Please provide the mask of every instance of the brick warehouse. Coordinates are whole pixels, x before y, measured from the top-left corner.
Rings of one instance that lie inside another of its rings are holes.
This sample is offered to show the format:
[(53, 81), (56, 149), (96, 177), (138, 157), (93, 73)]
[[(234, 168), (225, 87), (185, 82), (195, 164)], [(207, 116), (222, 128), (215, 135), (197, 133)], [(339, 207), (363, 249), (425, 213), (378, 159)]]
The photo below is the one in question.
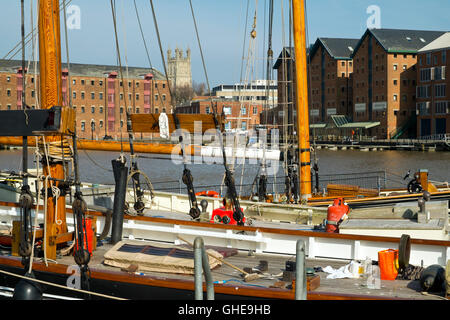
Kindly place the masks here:
[[(77, 118), (77, 132), (80, 138), (89, 138), (100, 139), (107, 135), (117, 139), (126, 132), (126, 118), (125, 105), (130, 113), (159, 113), (165, 108), (167, 112), (171, 112), (171, 99), (165, 76), (155, 69), (130, 67), (123, 68), (126, 93), (128, 97), (124, 96), (123, 84), (118, 73), (118, 66), (78, 64), (70, 64), (72, 104), (76, 110)], [(15, 60), (0, 60), (0, 110), (21, 109), (22, 75), (21, 61)], [(36, 108), (36, 98), (39, 99), (39, 76), (33, 73), (35, 63), (30, 63), (26, 79), (26, 104), (32, 108)], [(62, 78), (63, 86), (62, 91), (64, 104), (69, 105), (69, 87), (67, 66), (63, 63)]]
[[(354, 48), (358, 44), (359, 39), (322, 38), (318, 38), (309, 51), (309, 64), (308, 71), (310, 122), (314, 128), (315, 124), (323, 124), (329, 120), (331, 116), (339, 114), (350, 114), (353, 107), (352, 100), (352, 79), (353, 65), (351, 56)], [(295, 65), (293, 57), (293, 48), (286, 47), (280, 54), (273, 68), (277, 70), (278, 88), (278, 106), (267, 114), (267, 123), (264, 114), (261, 115), (262, 123), (275, 124), (288, 126), (288, 133), (292, 135), (292, 127), (288, 124), (295, 124), (296, 114), (292, 104), (295, 94), (295, 85), (294, 79)]]
[(447, 74), (449, 69), (450, 39), (450, 33), (448, 32), (418, 51), (417, 75), (417, 91), (416, 95), (417, 99), (416, 107), (417, 121), (417, 137), (423, 137), (434, 135), (438, 135), (450, 133), (450, 117), (449, 94), (450, 80)]
[[(417, 65), (419, 51), (445, 33), (441, 31), (429, 31), (386, 29), (368, 29), (359, 40), (351, 39), (319, 38), (310, 49), (309, 54), (310, 63), (308, 69), (309, 101), (311, 129), (316, 133), (347, 136), (353, 132), (382, 139), (414, 137), (421, 132), (416, 132), (417, 123), (416, 104), (417, 96), (416, 92), (420, 76)], [(291, 107), (294, 96), (294, 62), (290, 48), (284, 48), (274, 66), (278, 73), (278, 106), (269, 111), (267, 121), (262, 113), (260, 122), (279, 125), (295, 124), (295, 110)], [(437, 120), (438, 124), (430, 125), (430, 133), (442, 132), (444, 120)], [(283, 114), (287, 108), (287, 119), (283, 119)], [(441, 100), (439, 112), (443, 113)], [(444, 118), (442, 113), (438, 118)]]
[(411, 137), (415, 136), (416, 114), (416, 96), (417, 74), (416, 66), (418, 50), (442, 35), (445, 32), (433, 31), (401, 30), (392, 29), (368, 29), (361, 38), (352, 55), (354, 65), (353, 80), (353, 101), (354, 105), (353, 118), (355, 122), (365, 121), (372, 122), (380, 121), (380, 125), (369, 129), (368, 135), (383, 139), (390, 138)]
[(215, 111), (212, 110), (211, 102), (215, 106), (218, 114), (223, 114), (225, 117), (225, 129), (229, 130), (236, 129), (246, 130), (253, 129), (260, 123), (260, 114), (263, 109), (263, 105), (261, 103), (247, 102), (249, 101), (242, 102), (231, 99), (222, 98), (213, 96), (212, 99), (208, 96), (200, 96), (195, 98), (188, 104), (177, 107), (177, 112), (188, 114), (211, 114)]
[(311, 89), (310, 92), (310, 115), (311, 123), (325, 123), (331, 115), (342, 114), (351, 114), (352, 106), (352, 81), (351, 76), (353, 72), (353, 62), (351, 56), (355, 47), (359, 39), (319, 38), (318, 38), (310, 52), (310, 73), (309, 77)]

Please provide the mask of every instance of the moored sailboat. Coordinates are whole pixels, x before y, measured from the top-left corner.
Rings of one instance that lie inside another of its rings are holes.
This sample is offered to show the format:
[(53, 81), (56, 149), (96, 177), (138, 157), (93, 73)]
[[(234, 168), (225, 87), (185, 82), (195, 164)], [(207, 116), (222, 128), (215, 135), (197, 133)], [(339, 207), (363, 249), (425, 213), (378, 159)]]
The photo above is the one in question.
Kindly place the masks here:
[[(107, 230), (101, 233), (109, 236), (107, 214), (86, 209), (77, 173), (72, 183), (63, 174), (63, 160), (54, 160), (52, 171), (44, 171), (42, 180), (54, 182), (56, 187), (68, 182), (76, 187), (76, 196), (71, 209), (66, 211), (65, 195), (48, 186), (44, 188), (46, 196), (44, 202), (49, 210), (41, 211), (39, 198), (34, 204), (23, 197), (19, 204), (1, 203), (2, 220), (11, 225), (18, 225), (14, 232), (26, 237), (16, 237), (12, 244), (19, 246), (11, 251), (17, 255), (4, 255), (0, 256), (0, 268), (5, 276), (3, 285), (17, 288), (17, 276), (32, 269), (34, 278), (41, 281), (50, 293), (61, 297), (74, 296), (81, 299), (86, 297), (144, 299), (155, 298), (172, 299), (193, 297), (194, 283), (191, 275), (168, 274), (155, 271), (142, 271), (131, 262), (120, 269), (105, 264), (105, 258), (118, 243), (105, 243), (93, 250), (96, 237), (89, 237), (90, 229)], [(306, 229), (301, 231), (297, 225), (286, 226), (282, 223), (271, 222), (265, 225), (255, 221), (254, 226), (238, 225), (233, 226), (192, 220), (187, 214), (181, 219), (179, 215), (171, 216), (160, 210), (154, 210), (145, 216), (122, 215), (124, 222), (121, 228), (124, 232), (118, 236), (125, 240), (117, 251), (137, 250), (141, 252), (160, 252), (167, 248), (161, 245), (162, 241), (176, 244), (178, 251), (184, 237), (202, 236), (224, 256), (231, 254), (230, 261), (248, 263), (248, 253), (253, 251), (270, 261), (272, 273), (295, 253), (295, 245), (300, 238), (307, 242), (307, 256), (311, 258), (320, 257), (361, 260), (367, 256), (376, 257), (377, 250), (398, 245), (398, 237), (385, 237), (331, 234)], [(243, 283), (229, 286), (231, 270), (227, 269), (225, 274), (215, 271), (217, 282), (214, 286), (217, 298), (294, 298), (296, 293), (292, 289), (271, 287), (275, 274), (263, 277), (252, 285)], [(444, 265), (449, 255), (449, 241), (411, 239), (411, 262), (417, 264), (421, 257), (417, 253), (426, 251), (424, 265), (437, 264)], [(58, 57), (58, 48), (43, 48), (41, 59), (56, 67), (48, 69), (40, 62), (54, 88), (49, 90), (47, 85), (42, 85), (43, 94), (55, 99), (58, 85)], [(41, 28), (50, 39), (57, 38), (58, 28), (48, 28), (53, 23), (59, 24), (58, 10), (50, 10), (58, 7), (58, 1), (46, 0), (40, 6)], [(305, 133), (299, 148), (303, 179), (301, 190), (302, 197), (306, 199), (311, 195), (311, 188), (306, 177), (311, 172), (308, 168), (309, 141)], [(364, 295), (339, 292), (314, 292), (310, 290), (307, 297), (312, 299), (341, 298), (353, 299), (364, 298)], [(73, 135), (70, 124), (57, 126), (70, 119), (63, 117), (63, 122), (56, 122), (58, 131), (50, 127), (49, 134), (62, 133)], [(23, 248), (37, 248), (35, 239), (41, 240), (39, 254), (43, 254), (44, 262), (36, 261), (37, 257)], [(302, 1), (293, 1), (294, 17), (304, 17)], [(36, 224), (30, 228), (33, 214), (37, 221), (43, 221), (45, 228), (38, 228)], [(185, 214), (192, 207), (192, 199), (184, 198)], [(303, 37), (296, 41), (300, 52), (305, 49)], [(86, 215), (96, 218), (94, 225), (88, 226)], [(49, 108), (59, 104), (57, 100), (50, 100), (45, 105)], [(192, 260), (192, 254), (186, 253), (186, 247), (179, 254)], [(223, 248), (244, 250), (238, 253), (229, 253)], [(75, 265), (71, 256), (62, 256), (74, 249)], [(306, 86), (306, 82), (298, 81), (299, 91)], [(240, 282), (240, 275), (232, 275), (233, 280)], [(30, 283), (33, 279), (28, 275), (24, 282)], [(377, 298), (377, 295), (365, 295), (365, 298)], [(27, 170), (23, 170), (22, 177), (28, 177)], [(241, 209), (242, 202), (237, 202), (237, 210)], [(302, 103), (302, 110), (307, 109), (307, 103)], [(29, 112), (30, 119), (34, 119), (34, 113)], [(20, 224), (12, 223), (18, 217)], [(44, 162), (44, 169), (51, 164)], [(302, 25), (301, 21), (294, 21), (298, 25)], [(42, 39), (43, 43), (53, 41)], [(75, 153), (77, 144), (74, 138)], [(45, 290), (37, 288), (40, 293)], [(58, 146), (61, 142), (55, 139)]]

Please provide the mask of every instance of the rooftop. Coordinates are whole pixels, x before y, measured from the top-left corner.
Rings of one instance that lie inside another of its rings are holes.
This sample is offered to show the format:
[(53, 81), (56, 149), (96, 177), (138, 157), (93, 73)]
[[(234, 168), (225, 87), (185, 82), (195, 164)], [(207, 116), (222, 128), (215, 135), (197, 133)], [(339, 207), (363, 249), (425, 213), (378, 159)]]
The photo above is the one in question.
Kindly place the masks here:
[(351, 59), (351, 55), (353, 54), (354, 49), (358, 43), (359, 39), (339, 38), (318, 38), (312, 48), (310, 54), (311, 57), (314, 56), (319, 47), (322, 46), (329, 54), (332, 58), (342, 60), (346, 60)]
[(439, 50), (446, 49), (450, 48), (450, 32), (446, 32), (438, 38), (424, 47), (418, 51), (420, 53), (427, 52), (435, 50)]
[(284, 47), (282, 51), (276, 61), (273, 67), (273, 69), (278, 69), (278, 68), (281, 64), (282, 60), (285, 59), (291, 58), (293, 55), (294, 48), (292, 47)]
[[(72, 76), (101, 77), (101, 78), (105, 77), (112, 72), (119, 72), (119, 66), (106, 65), (88, 64), (70, 63), (70, 71)], [(127, 73), (129, 78), (141, 78), (147, 74), (152, 73), (155, 80), (166, 80), (164, 74), (155, 69), (138, 67), (122, 67), (125, 79)], [(8, 60), (0, 59), (0, 72), (4, 72), (15, 73), (22, 67), (22, 60)], [(34, 61), (26, 61), (25, 64), (30, 65), (29, 69), (30, 73), (34, 71)], [(62, 62), (62, 69), (67, 69), (67, 64)], [(36, 66), (39, 70), (39, 61)]]
[(387, 53), (416, 53), (425, 46), (429, 44), (444, 34), (446, 31), (436, 31), (414, 30), (392, 29), (367, 29), (365, 33), (359, 41), (355, 48), (354, 53), (358, 50), (365, 38), (369, 35), (373, 36), (376, 40), (384, 49)]

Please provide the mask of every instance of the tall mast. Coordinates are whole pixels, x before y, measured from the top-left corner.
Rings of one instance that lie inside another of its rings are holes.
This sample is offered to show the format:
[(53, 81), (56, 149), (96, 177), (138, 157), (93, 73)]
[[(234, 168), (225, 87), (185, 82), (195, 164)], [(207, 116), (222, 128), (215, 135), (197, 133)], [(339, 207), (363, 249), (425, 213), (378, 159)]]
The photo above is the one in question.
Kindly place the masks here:
[(294, 37), (296, 77), (296, 92), (297, 119), (298, 151), (298, 156), (300, 168), (300, 191), (301, 199), (304, 200), (311, 197), (310, 145), (309, 138), (309, 121), (308, 104), (307, 71), (306, 42), (305, 4), (303, 0), (292, 0)]
[[(60, 35), (59, 0), (39, 0), (39, 49), (40, 71), (40, 97), (42, 109), (48, 109), (54, 106), (63, 106), (62, 91), (61, 57), (60, 42)], [(57, 236), (67, 233), (65, 205), (65, 196), (61, 194), (57, 199), (53, 197), (52, 192), (48, 192), (47, 204), (46, 235), (46, 250), (47, 258), (52, 259), (56, 259), (56, 244), (63, 241)], [(64, 180), (64, 173), (62, 161), (52, 160), (48, 164), (44, 159), (44, 176), (51, 175), (52, 178)], [(46, 138), (46, 144), (53, 143), (58, 146), (61, 144), (61, 136), (55, 135)], [(53, 185), (59, 186), (60, 182), (53, 182)]]

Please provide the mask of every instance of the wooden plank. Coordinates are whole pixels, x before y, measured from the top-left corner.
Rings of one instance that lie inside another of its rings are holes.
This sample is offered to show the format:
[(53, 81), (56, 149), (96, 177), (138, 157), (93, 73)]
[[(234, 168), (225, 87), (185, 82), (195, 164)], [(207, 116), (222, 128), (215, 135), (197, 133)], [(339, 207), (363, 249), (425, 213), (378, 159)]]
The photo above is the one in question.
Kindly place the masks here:
[(12, 229), (12, 237), (11, 254), (14, 256), (19, 256), (19, 248), (21, 229), (21, 221), (12, 221), (13, 228)]
[(69, 232), (65, 233), (56, 235), (55, 240), (56, 244), (63, 243), (70, 241), (72, 241), (74, 238), (74, 232)]
[[(391, 300), (406, 299), (429, 298), (409, 287), (410, 281), (401, 280), (389, 281), (384, 282), (381, 290), (369, 291), (360, 285), (365, 282), (361, 279), (326, 279), (326, 273), (319, 273), (307, 280), (310, 285), (307, 294), (307, 300), (358, 300), (387, 299)], [(102, 265), (103, 255), (111, 246), (106, 243), (91, 259), (91, 278), (101, 280), (148, 286), (149, 292), (156, 293), (161, 289), (165, 291), (169, 289), (194, 291), (194, 285), (192, 276), (157, 273), (148, 273), (141, 275), (124, 272), (119, 269)], [(215, 294), (230, 294), (234, 296), (249, 297), (262, 297), (274, 299), (294, 299), (295, 292), (290, 288), (270, 288), (271, 281), (264, 280), (256, 282), (248, 284), (236, 283), (214, 284)], [(41, 278), (41, 272), (49, 273), (56, 277), (69, 277), (67, 269), (73, 262), (73, 256), (63, 256), (58, 258), (57, 263), (51, 263), (47, 266), (41, 261), (35, 261), (33, 268), (37, 278)], [(16, 273), (23, 269), (20, 258), (8, 256), (0, 256), (0, 263), (1, 267), (17, 268)], [(212, 271), (214, 280), (223, 280), (231, 278), (240, 279), (239, 276), (230, 276), (229, 268), (224, 266)], [(273, 270), (279, 270), (284, 260), (277, 255), (263, 255)], [(239, 259), (230, 260), (234, 263), (242, 266), (247, 264), (249, 258), (246, 252), (240, 254)], [(347, 263), (327, 261), (326, 263), (334, 268), (339, 268)], [(317, 265), (317, 260), (306, 259), (306, 267), (312, 267)], [(320, 286), (317, 288), (318, 282), (316, 276), (320, 276)], [(251, 286), (258, 283), (262, 287)], [(259, 256), (251, 260), (257, 261)], [(97, 288), (91, 287), (94, 292)], [(207, 290), (203, 285), (203, 291)]]
[(329, 196), (339, 197), (356, 197), (357, 195), (372, 196), (377, 196), (379, 195), (378, 190), (374, 189), (365, 188), (361, 188), (358, 186), (353, 185), (335, 184), (328, 184), (327, 187), (327, 191)]
[[(195, 127), (195, 122), (200, 122), (201, 126), (197, 129), (201, 129), (202, 134), (207, 130), (211, 129), (215, 129), (215, 124), (213, 114), (176, 114), (179, 121), (180, 128), (185, 130), (191, 133), (194, 133)], [(130, 114), (131, 121), (132, 125), (132, 132), (155, 133), (159, 133), (159, 118), (160, 114)], [(169, 132), (171, 133), (176, 130), (175, 123), (173, 114), (167, 114), (169, 126)], [(223, 120), (221, 116), (218, 116), (218, 119), (222, 132), (223, 128)]]
[[(17, 221), (12, 221), (13, 229), (12, 227), (11, 244), (11, 254), (14, 256), (19, 256), (19, 247), (21, 239), (21, 230), (22, 224), (20, 220), (15, 220)], [(43, 229), (37, 229), (36, 232), (36, 239), (39, 239), (43, 237)], [(33, 239), (33, 232), (29, 232), (29, 239)]]
[[(306, 288), (308, 292), (317, 289), (320, 285), (320, 276), (316, 274), (314, 275), (308, 276), (306, 277), (307, 283), (307, 288)], [(295, 283), (296, 279), (293, 279), (292, 282), (292, 289), (295, 293)]]

